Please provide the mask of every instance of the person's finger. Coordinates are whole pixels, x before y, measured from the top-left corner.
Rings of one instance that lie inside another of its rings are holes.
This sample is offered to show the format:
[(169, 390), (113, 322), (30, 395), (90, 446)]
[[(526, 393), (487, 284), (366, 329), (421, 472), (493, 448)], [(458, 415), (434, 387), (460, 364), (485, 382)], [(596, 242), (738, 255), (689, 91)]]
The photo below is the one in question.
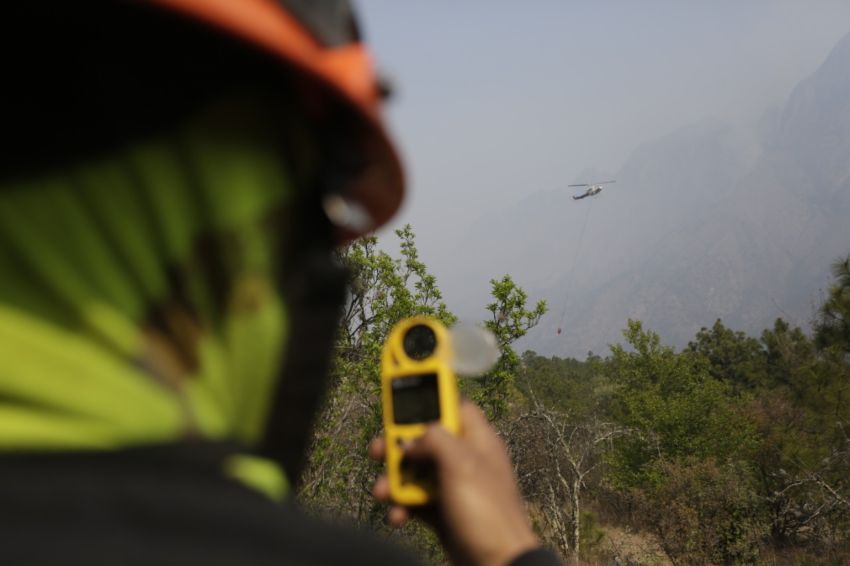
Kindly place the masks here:
[(405, 447), (404, 452), (405, 456), (415, 460), (431, 459), (439, 466), (443, 466), (452, 462), (462, 449), (459, 445), (460, 441), (439, 424), (433, 424), (428, 426), (424, 434)]
[(474, 446), (483, 447), (489, 447), (497, 437), (494, 432), (483, 411), (474, 403), (467, 400), (463, 400), (460, 409), (460, 414), (462, 426), (463, 436), (470, 441)]
[(368, 454), (371, 459), (379, 461), (383, 460), (385, 456), (385, 452), (386, 446), (383, 436), (380, 436), (373, 439), (370, 443), (368, 447)]
[(372, 489), (372, 494), (378, 501), (387, 502), (390, 500), (390, 491), (389, 482), (387, 476), (382, 474), (377, 477)]
[(394, 505), (390, 507), (387, 517), (387, 520), (390, 525), (397, 528), (402, 526), (410, 517), (410, 513), (408, 509), (404, 507)]

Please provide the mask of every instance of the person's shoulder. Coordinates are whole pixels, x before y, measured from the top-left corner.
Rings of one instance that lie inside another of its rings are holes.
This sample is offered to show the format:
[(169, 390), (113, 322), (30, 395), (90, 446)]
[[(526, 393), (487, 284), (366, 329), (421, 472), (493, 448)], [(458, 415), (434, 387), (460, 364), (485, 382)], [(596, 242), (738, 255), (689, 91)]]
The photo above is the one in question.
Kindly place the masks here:
[(196, 464), (182, 466), (170, 451), (159, 450), (97, 455), (51, 455), (34, 458), (0, 457), (0, 539), (1, 564), (113, 566), (178, 566), (326, 566), (343, 564), (347, 566), (417, 565), (421, 562), (410, 553), (363, 530), (331, 524), (309, 515), (294, 504), (278, 503), (217, 473), (198, 471)]
[(280, 552), (295, 560), (293, 563), (314, 566), (334, 566), (342, 564), (349, 566), (361, 565), (365, 566), (400, 565), (418, 566), (422, 562), (414, 554), (399, 546), (378, 538), (375, 533), (359, 528), (326, 522), (310, 516), (295, 507), (285, 506), (281, 511), (281, 519), (280, 524), (286, 532), (275, 545), (280, 548)]

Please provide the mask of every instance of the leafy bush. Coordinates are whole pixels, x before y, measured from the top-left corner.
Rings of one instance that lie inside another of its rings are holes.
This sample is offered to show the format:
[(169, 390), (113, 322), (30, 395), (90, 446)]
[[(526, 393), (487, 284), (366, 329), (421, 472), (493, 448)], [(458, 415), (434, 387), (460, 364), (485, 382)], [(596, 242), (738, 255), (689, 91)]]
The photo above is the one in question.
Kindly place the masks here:
[(646, 520), (660, 538), (661, 545), (672, 561), (677, 563), (700, 564), (752, 564), (758, 561), (761, 544), (769, 529), (757, 496), (746, 480), (746, 475), (732, 467), (719, 465), (713, 461), (690, 458), (682, 462), (664, 462), (657, 465), (662, 481), (644, 492), (643, 505)]

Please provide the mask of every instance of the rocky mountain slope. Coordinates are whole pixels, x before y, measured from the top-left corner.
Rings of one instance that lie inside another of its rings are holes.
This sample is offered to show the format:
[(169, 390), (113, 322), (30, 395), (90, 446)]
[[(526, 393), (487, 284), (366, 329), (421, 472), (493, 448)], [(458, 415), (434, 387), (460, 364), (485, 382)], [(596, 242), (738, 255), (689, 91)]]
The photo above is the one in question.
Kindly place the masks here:
[[(830, 262), (850, 252), (850, 34), (839, 43), (819, 69), (795, 88), (781, 112), (767, 114), (758, 129), (742, 130), (718, 123), (700, 123), (638, 147), (615, 177), (618, 181), (597, 198), (574, 202), (563, 188), (536, 193), (501, 215), (472, 226), (466, 239), (459, 244), (457, 256), (474, 272), (487, 272), (487, 266), (504, 265), (534, 297), (547, 298), (551, 312), (521, 345), (548, 354), (583, 356), (588, 350), (604, 353), (609, 343), (618, 341), (627, 318), (639, 318), (671, 344), (684, 345), (698, 329), (720, 318), (736, 329), (757, 333), (779, 316), (807, 326), (822, 289), (828, 284)], [(470, 297), (481, 297), (482, 288), (466, 285)], [(449, 280), (449, 287), (463, 284)]]

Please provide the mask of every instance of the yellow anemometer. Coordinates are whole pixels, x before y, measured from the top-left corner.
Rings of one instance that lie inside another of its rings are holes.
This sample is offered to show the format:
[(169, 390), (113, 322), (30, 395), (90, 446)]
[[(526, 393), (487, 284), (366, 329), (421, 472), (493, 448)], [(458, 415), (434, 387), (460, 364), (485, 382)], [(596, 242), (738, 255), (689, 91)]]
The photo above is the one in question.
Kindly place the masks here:
[(451, 433), (457, 435), (460, 431), (459, 405), (460, 401), (456, 377), (452, 368), (453, 354), (450, 333), (440, 321), (426, 317), (415, 317), (400, 321), (389, 334), (382, 353), (382, 401), (386, 446), (386, 461), (391, 498), (395, 503), (411, 506), (427, 504), (434, 498), (434, 476), (421, 465), (412, 465), (404, 459), (402, 444), (423, 435), (429, 423), (438, 422)]

